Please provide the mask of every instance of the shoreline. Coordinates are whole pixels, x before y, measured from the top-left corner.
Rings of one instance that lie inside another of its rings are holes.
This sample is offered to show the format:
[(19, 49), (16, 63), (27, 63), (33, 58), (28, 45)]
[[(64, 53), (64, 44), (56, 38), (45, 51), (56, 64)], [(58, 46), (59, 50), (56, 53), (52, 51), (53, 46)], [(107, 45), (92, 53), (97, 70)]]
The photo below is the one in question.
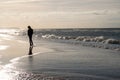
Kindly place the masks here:
[[(16, 40), (10, 39), (12, 40), (3, 40), (4, 44), (0, 44), (3, 45), (9, 45), (9, 47), (1, 51), (3, 55), (1, 59), (5, 63), (0, 65), (3, 67), (0, 71), (0, 79), (2, 79), (9, 80), (5, 78), (11, 77), (13, 78), (12, 80), (16, 79), (14, 77), (19, 80), (24, 79), (24, 80), (29, 79), (37, 79), (44, 80), (42, 79), (58, 80), (80, 80), (78, 79), (85, 80), (91, 79), (96, 80), (115, 80), (120, 79), (119, 75), (120, 71), (118, 71), (120, 66), (118, 63), (120, 62), (119, 55), (117, 51), (107, 50), (94, 48), (81, 46), (77, 46), (73, 44), (70, 44), (58, 43), (54, 41), (47, 41), (43, 40), (33, 41), (35, 42), (35, 46), (32, 51), (33, 53), (33, 55), (28, 55), (29, 51), (29, 43), (23, 40)], [(1, 75), (4, 74), (5, 76)]]
[[(9, 40), (5, 40), (5, 39), (1, 41), (2, 44), (0, 45), (4, 46), (6, 45), (10, 47), (1, 48), (0, 52), (2, 52), (0, 55), (1, 55), (1, 59), (0, 57), (2, 63), (0, 63), (0, 80), (2, 79), (3, 80), (11, 80), (18, 79), (20, 80), (25, 78), (24, 74), (25, 75), (30, 75), (29, 78), (31, 78), (31, 76), (36, 76), (34, 73), (33, 75), (31, 71), (31, 73), (26, 73), (25, 71), (21, 71), (24, 69), (20, 68), (18, 68), (14, 65), (17, 64), (18, 66), (17, 62), (18, 64), (20, 59), (21, 60), (25, 58), (30, 58), (39, 54), (43, 54), (49, 52), (53, 52), (54, 50), (48, 48), (37, 46), (33, 47), (32, 53), (34, 54), (30, 55), (29, 54), (29, 43), (25, 42), (27, 41), (17, 40), (11, 40), (13, 39)], [(42, 78), (43, 74), (38, 74), (40, 75), (36, 78)], [(49, 76), (46, 76), (46, 78), (49, 78)], [(23, 75), (21, 76), (18, 75)]]
[[(1, 59), (2, 59), (1, 62), (4, 58), (7, 60), (3, 60), (8, 63), (10, 62), (8, 61), (12, 61), (10, 60), (18, 57), (26, 56), (30, 56), (29, 53), (29, 49), (30, 51), (29, 47), (30, 49), (29, 42), (24, 41), (15, 39), (16, 40), (11, 39), (7, 40), (4, 39), (0, 41), (1, 44), (0, 45)], [(50, 52), (54, 50), (47, 48), (38, 46), (34, 46), (32, 51), (33, 55), (33, 56), (38, 54), (41, 53)], [(4, 61), (3, 63), (5, 64)]]

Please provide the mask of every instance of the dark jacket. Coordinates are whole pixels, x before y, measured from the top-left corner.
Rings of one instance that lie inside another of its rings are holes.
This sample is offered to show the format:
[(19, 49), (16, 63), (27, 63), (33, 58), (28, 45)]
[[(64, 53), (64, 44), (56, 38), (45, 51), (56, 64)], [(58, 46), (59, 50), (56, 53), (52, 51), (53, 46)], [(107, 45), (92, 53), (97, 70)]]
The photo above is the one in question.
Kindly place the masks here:
[(28, 36), (32, 36), (33, 34), (33, 30), (34, 29), (30, 28), (28, 30)]

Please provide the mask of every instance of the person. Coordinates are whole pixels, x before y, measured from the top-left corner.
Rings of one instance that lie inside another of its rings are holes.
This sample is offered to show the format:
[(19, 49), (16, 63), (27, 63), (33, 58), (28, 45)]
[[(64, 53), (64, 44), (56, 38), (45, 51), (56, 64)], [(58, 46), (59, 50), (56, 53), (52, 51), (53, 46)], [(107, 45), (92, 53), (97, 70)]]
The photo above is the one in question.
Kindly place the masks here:
[(28, 34), (30, 46), (33, 46), (32, 36), (33, 34), (33, 30), (30, 25), (29, 27), (28, 25)]
[(32, 55), (33, 53), (32, 54), (33, 46), (31, 46), (29, 47), (29, 51), (28, 55)]

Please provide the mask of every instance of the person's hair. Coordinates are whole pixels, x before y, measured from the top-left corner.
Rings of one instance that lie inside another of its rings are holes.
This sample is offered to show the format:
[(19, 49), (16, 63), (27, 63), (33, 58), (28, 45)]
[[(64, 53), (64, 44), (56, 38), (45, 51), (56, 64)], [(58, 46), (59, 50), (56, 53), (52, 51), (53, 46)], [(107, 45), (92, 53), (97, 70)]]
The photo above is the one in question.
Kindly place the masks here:
[(28, 28), (31, 28), (31, 26), (28, 26)]

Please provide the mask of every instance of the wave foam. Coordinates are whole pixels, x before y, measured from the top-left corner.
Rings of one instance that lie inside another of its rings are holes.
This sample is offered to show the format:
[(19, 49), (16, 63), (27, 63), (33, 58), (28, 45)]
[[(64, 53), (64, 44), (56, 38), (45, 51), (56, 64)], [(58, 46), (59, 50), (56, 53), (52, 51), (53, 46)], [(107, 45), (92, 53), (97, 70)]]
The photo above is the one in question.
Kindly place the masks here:
[(101, 48), (115, 50), (120, 51), (120, 40), (108, 38), (103, 36), (92, 37), (90, 36), (80, 36), (76, 37), (70, 36), (57, 36), (53, 34), (45, 34), (47, 35), (42, 35), (42, 38), (45, 39), (50, 39), (61, 40), (66, 41), (67, 39), (67, 42), (72, 41), (74, 41), (71, 43), (80, 44), (84, 46), (87, 46)]
[(87, 42), (100, 42), (110, 44), (120, 44), (120, 40), (114, 39), (106, 38), (103, 36), (92, 37), (90, 36), (80, 36), (76, 37), (70, 36), (57, 36), (53, 34), (45, 34), (47, 35), (42, 35), (42, 38), (47, 39), (58, 39), (67, 40), (71, 40), (72, 39), (73, 40)]

